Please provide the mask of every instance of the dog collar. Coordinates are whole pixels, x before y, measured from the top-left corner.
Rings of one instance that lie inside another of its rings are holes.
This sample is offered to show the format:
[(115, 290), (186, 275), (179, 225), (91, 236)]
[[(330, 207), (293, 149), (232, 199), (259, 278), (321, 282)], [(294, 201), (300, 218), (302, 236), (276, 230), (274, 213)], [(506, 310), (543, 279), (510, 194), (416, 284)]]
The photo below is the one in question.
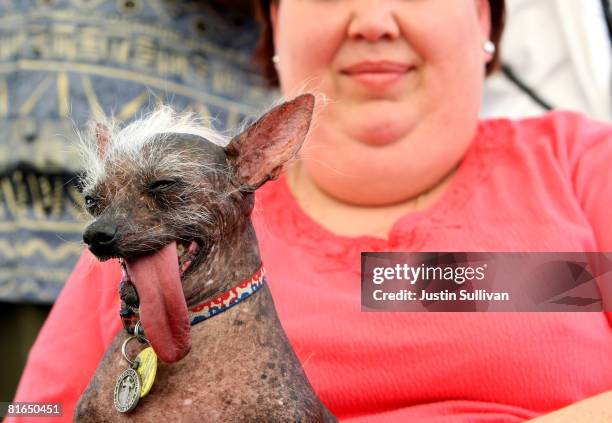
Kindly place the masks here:
[[(194, 325), (210, 318), (225, 311), (249, 297), (259, 290), (263, 285), (265, 281), (265, 269), (262, 265), (253, 275), (226, 291), (214, 298), (203, 302), (189, 309), (190, 325)], [(138, 313), (123, 304), (119, 314), (120, 315), (123, 325), (127, 333), (131, 335), (135, 334), (136, 323), (140, 320)], [(139, 325), (139, 334), (144, 335), (143, 327)]]
[(235, 305), (249, 297), (263, 286), (265, 279), (265, 270), (262, 265), (253, 275), (232, 288), (213, 299), (204, 302), (198, 305), (193, 307), (189, 310), (190, 320), (192, 326), (225, 311)]

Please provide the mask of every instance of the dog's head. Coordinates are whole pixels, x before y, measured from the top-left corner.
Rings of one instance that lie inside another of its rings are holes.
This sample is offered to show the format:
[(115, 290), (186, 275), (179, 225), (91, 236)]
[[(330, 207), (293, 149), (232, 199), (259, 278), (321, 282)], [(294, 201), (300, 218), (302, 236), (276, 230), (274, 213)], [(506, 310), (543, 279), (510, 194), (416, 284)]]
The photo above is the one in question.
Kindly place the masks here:
[(136, 122), (120, 130), (113, 130), (103, 125), (97, 125), (91, 136), (93, 140), (84, 151), (87, 164), (83, 184), (85, 207), (95, 220), (85, 229), (83, 239), (91, 251), (101, 260), (117, 257), (122, 259), (127, 276), (137, 289), (140, 305), (140, 317), (152, 345), (161, 359), (166, 362), (179, 361), (189, 350), (189, 323), (184, 288), (193, 277), (222, 239), (230, 238), (235, 231), (243, 231), (249, 219), (253, 204), (253, 191), (270, 179), (276, 178), (285, 162), (296, 155), (308, 131), (314, 106), (314, 96), (304, 95), (271, 110), (226, 145), (218, 135), (186, 118), (177, 117), (167, 109), (163, 109), (144, 120)]

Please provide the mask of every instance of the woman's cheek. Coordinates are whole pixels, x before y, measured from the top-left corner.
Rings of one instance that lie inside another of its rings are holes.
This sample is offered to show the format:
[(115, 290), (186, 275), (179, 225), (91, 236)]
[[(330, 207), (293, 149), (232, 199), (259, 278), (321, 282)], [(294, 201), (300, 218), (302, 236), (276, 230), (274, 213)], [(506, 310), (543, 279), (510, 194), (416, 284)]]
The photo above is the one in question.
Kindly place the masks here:
[[(280, 62), (278, 67), (284, 87), (289, 86), (295, 89), (316, 88), (322, 83), (321, 79), (332, 69), (334, 60), (346, 37), (346, 20), (342, 11), (321, 11), (321, 5), (317, 3), (305, 2), (293, 2), (289, 0), (279, 10), (279, 19), (276, 40), (276, 52), (279, 56)], [(308, 87), (303, 85), (308, 83)]]

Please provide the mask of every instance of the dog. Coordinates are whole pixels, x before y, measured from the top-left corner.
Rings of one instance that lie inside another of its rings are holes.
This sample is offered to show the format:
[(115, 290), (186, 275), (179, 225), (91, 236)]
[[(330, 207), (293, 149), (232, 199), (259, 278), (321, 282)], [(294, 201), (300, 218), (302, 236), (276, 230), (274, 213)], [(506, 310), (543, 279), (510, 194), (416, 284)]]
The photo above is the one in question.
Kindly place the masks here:
[(180, 115), (165, 107), (121, 129), (98, 123), (82, 141), (86, 170), (82, 183), (86, 209), (95, 219), (84, 231), (83, 240), (99, 261), (118, 257), (123, 270), (120, 293), (125, 330), (118, 334), (106, 352), (91, 381), (78, 402), (73, 419), (80, 422), (130, 421), (233, 422), (241, 421), (328, 422), (337, 421), (314, 392), (280, 324), (269, 289), (266, 284), (256, 236), (250, 217), (254, 203), (254, 191), (267, 181), (276, 178), (286, 162), (297, 154), (309, 129), (314, 107), (314, 96), (306, 94), (275, 107), (226, 144), (225, 139), (188, 115)]

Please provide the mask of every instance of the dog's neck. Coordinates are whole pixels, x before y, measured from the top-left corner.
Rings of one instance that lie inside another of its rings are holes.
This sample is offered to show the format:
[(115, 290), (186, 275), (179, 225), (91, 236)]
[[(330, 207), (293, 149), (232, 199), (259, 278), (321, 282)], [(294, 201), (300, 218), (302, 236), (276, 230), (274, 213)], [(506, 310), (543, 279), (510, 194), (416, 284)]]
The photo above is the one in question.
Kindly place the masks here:
[(246, 220), (242, 231), (234, 231), (232, 235), (223, 237), (211, 249), (196, 271), (189, 275), (183, 283), (183, 288), (188, 307), (192, 307), (217, 296), (233, 287), (240, 282), (253, 275), (261, 265), (261, 260), (256, 235), (250, 220)]

